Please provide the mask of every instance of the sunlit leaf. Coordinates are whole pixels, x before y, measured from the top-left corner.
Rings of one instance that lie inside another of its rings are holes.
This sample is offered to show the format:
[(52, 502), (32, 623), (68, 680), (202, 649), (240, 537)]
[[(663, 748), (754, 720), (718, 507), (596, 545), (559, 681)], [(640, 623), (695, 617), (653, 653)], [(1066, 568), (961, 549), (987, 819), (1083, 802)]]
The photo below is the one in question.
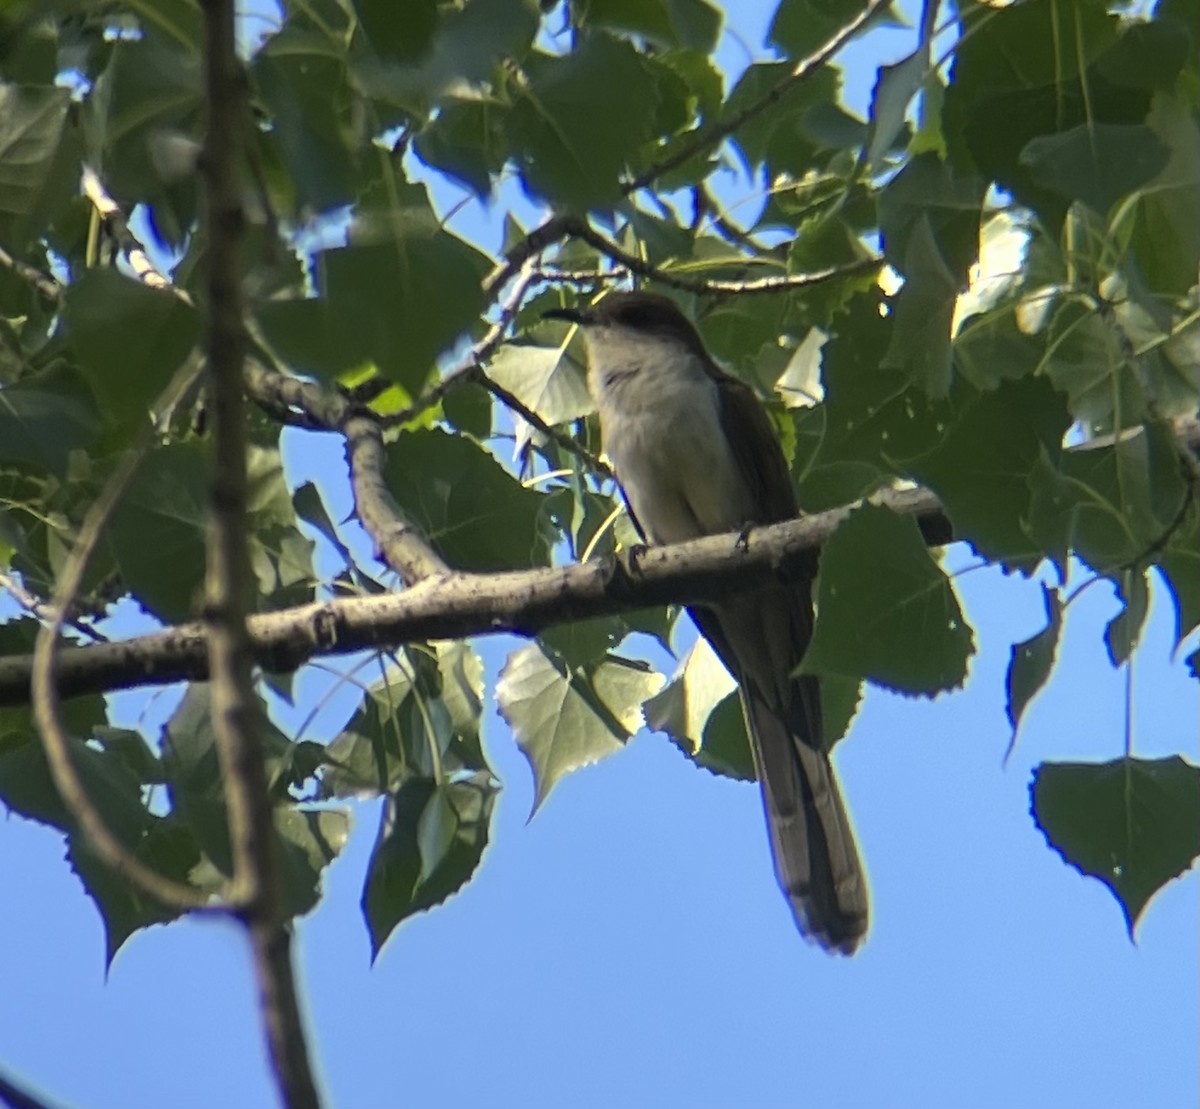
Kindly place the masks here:
[(534, 813), (560, 779), (569, 772), (591, 764), (619, 751), (642, 724), (642, 703), (663, 685), (663, 676), (642, 667), (611, 659), (590, 667), (570, 668), (547, 655), (536, 643), (514, 652), (504, 665), (496, 689), (498, 707), (515, 734), (519, 746), (533, 769), (535, 780)]
[(372, 942), (372, 958), (376, 957), (396, 926), (409, 916), (443, 902), (465, 884), (476, 870), (489, 839), (490, 822), (496, 794), (496, 783), (487, 772), (480, 772), (440, 786), (427, 778), (413, 778), (386, 801), (362, 897), (362, 907)]

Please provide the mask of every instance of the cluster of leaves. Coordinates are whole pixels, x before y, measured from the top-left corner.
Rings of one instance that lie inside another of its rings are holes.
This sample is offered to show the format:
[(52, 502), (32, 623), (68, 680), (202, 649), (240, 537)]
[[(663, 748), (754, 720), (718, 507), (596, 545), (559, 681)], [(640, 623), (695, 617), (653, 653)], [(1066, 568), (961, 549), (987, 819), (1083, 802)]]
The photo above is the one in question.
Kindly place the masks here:
[[(677, 292), (716, 358), (759, 388), (777, 422), (806, 511), (843, 505), (903, 478), (936, 491), (959, 537), (1004, 569), (1047, 576), (1047, 629), (1014, 650), (1008, 690), (1012, 726), (1053, 669), (1070, 561), (1114, 582), (1126, 607), (1106, 632), (1114, 666), (1129, 660), (1145, 616), (1152, 568), (1175, 601), (1179, 644), (1200, 624), (1200, 503), (1194, 469), (1171, 424), (1200, 398), (1200, 147), (1195, 0), (1161, 0), (1144, 20), (1115, 14), (1100, 0), (953, 7), (951, 60), (938, 66), (929, 19), (912, 56), (881, 70), (867, 121), (841, 104), (841, 71), (829, 60), (800, 64), (865, 10), (864, 0), (781, 0), (769, 33), (774, 60), (752, 64), (729, 89), (714, 57), (723, 17), (709, 0), (405, 0), (282, 0), (277, 20), (243, 25), (253, 119), (234, 120), (247, 149), (246, 323), (258, 361), (338, 389), (368, 377), (390, 443), (386, 480), (398, 504), (455, 568), (484, 572), (609, 553), (631, 537), (611, 484), (588, 469), (599, 444), (577, 335), (540, 315), (581, 287), (621, 278), (605, 240)], [(125, 596), (168, 625), (196, 614), (208, 456), (192, 392), (163, 390), (198, 356), (205, 242), (195, 171), (202, 126), (200, 19), (197, 0), (29, 0), (0, 14), (0, 445), (0, 566), (48, 596), (82, 518), (120, 459), (152, 430), (154, 439), (89, 574), (80, 619)], [(363, 903), (376, 952), (400, 919), (445, 897), (469, 878), (485, 845), (496, 786), (477, 738), (482, 692), (477, 659), (463, 646), (411, 645), (387, 659), (347, 728), (327, 747), (266, 733), (291, 908), (311, 906), (317, 874), (345, 839), (345, 814), (315, 802), (374, 793), (388, 798)], [(511, 656), (495, 694), (535, 772), (539, 804), (562, 774), (615, 752), (645, 718), (713, 772), (750, 776), (741, 719), (727, 678), (700, 644), (672, 682), (616, 652), (635, 631), (669, 642), (675, 611), (640, 612), (551, 630)], [(849, 727), (864, 680), (924, 697), (962, 685), (976, 636), (913, 521), (870, 506), (853, 512), (822, 553), (815, 638), (805, 666), (822, 677), (833, 737)], [(100, 699), (70, 706), (77, 759), (100, 808), (136, 852), (203, 888), (228, 864), (203, 689), (190, 689), (159, 745), (108, 728)], [(1041, 768), (1034, 791), (1035, 818), (1068, 860), (1111, 883), (1132, 925), (1150, 893), (1197, 854), (1197, 769), (1178, 759), (1146, 764), (1129, 756), (1115, 764)], [(299, 604), (321, 586), (377, 590), (310, 489), (289, 497), (279, 466), (279, 424), (260, 414), (253, 429), (251, 541), (263, 610)], [(51, 788), (27, 711), (0, 715), (0, 799), (68, 833), (72, 859), (107, 920), (111, 954), (132, 929), (164, 916), (99, 871)], [(526, 230), (510, 217), (496, 257), (450, 231), (420, 179), (484, 200), (523, 193), (547, 212), (583, 217), (600, 237), (549, 241), (525, 252)], [(78, 189), (85, 163), (173, 259), (173, 290), (146, 287), (113, 262), (130, 244)], [(390, 418), (436, 385), (451, 351), (485, 334), (505, 290), (487, 277), (510, 254), (526, 284), (505, 311), (512, 339), (408, 423)], [(499, 462), (495, 446), (514, 428), (489, 391), (516, 397), (543, 425), (514, 421), (523, 475)], [(334, 583), (319, 583), (302, 519), (332, 540), (347, 565)], [(32, 619), (3, 627), (6, 654), (28, 649)], [(869, 265), (877, 245), (893, 279), (884, 292)], [(1064, 450), (1070, 428), (1094, 449)]]

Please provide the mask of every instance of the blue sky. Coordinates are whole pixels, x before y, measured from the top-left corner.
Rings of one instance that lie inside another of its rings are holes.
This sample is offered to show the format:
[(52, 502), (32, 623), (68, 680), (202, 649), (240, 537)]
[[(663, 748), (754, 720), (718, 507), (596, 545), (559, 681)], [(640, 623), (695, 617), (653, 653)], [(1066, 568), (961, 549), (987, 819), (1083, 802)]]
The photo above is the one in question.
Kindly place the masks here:
[[(1111, 759), (1123, 753), (1124, 676), (1109, 668), (1099, 634), (1117, 606), (1106, 586), (1090, 590), (1071, 608), (1055, 681), (1030, 709), (1019, 746), (1006, 767), (1003, 689), (1009, 646), (1042, 627), (1039, 586), (985, 569), (958, 578), (963, 604), (981, 643), (964, 691), (929, 702), (871, 691), (837, 760), (873, 886), (873, 932), (854, 960), (834, 959), (801, 942), (774, 882), (757, 790), (694, 770), (663, 737), (642, 732), (622, 754), (565, 780), (530, 824), (530, 771), (490, 703), (485, 710), (485, 743), (503, 785), (492, 844), (473, 883), (445, 905), (403, 925), (374, 966), (357, 904), (377, 818), (375, 805), (361, 805), (349, 849), (328, 873), (324, 903), (298, 927), (299, 966), (319, 1071), (331, 1106), (422, 1105), (839, 1107), (1190, 1107), (1196, 1105), (1200, 905), (1195, 872), (1169, 885), (1147, 908), (1133, 946), (1112, 895), (1051, 853), (1027, 814), (1030, 771), (1041, 759)], [(152, 929), (131, 940), (105, 979), (101, 922), (65, 862), (58, 835), (11, 816), (0, 820), (0, 1067), (77, 1109), (273, 1105), (243, 940), (233, 925), (205, 920)], [(1197, 687), (1171, 657), (1172, 610), (1159, 589), (1134, 671), (1135, 751), (1146, 758), (1196, 749)], [(847, 76), (851, 104), (864, 105), (878, 64), (911, 49), (912, 32), (860, 46)], [(339, 473), (341, 447), (328, 436), (290, 455), (294, 480)], [(766, 4), (736, 4), (736, 34), (761, 57)], [(482, 643), (491, 685), (512, 640)], [(730, 35), (725, 60), (744, 65), (745, 51)], [(481, 233), (478, 213), (465, 213), (459, 233)], [(120, 711), (136, 716), (141, 701), (125, 696)], [(954, 550), (949, 564), (969, 566), (967, 553)]]

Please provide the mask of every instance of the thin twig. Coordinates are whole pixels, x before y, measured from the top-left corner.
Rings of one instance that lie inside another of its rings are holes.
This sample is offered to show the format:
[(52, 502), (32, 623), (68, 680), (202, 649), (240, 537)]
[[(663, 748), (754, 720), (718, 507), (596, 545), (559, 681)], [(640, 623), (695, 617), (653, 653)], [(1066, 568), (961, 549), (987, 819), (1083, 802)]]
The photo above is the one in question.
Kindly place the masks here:
[[(8, 592), (18, 604), (39, 621), (46, 622), (56, 618), (57, 610), (48, 602), (29, 591), (9, 574), (0, 571), (0, 586)], [(96, 629), (69, 615), (62, 622), (94, 642), (107, 642), (108, 638)]]
[(403, 410), (381, 419), (384, 426), (400, 426), (418, 417), (436, 405), (458, 386), (473, 381), (483, 384), (481, 367), (502, 342), (509, 326), (519, 310), (533, 279), (526, 271), (517, 281), (501, 306), (498, 317), (481, 338), (468, 351), (456, 366), (451, 369), (433, 386)]
[(835, 279), (869, 273), (883, 265), (883, 260), (872, 256), (841, 265), (803, 274), (786, 274), (747, 280), (704, 279), (685, 276), (653, 264), (625, 250), (594, 229), (580, 217), (564, 217), (565, 233), (582, 240), (632, 273), (678, 289), (704, 295), (731, 295), (772, 294), (797, 290)]
[(150, 444), (148, 431), (142, 435), (141, 448), (126, 454), (83, 520), (77, 539), (60, 571), (50, 606), (53, 617), (40, 629), (31, 662), (29, 694), (50, 773), (65, 806), (83, 831), (96, 855), (122, 879), (164, 906), (176, 909), (203, 909), (209, 905), (210, 893), (166, 877), (142, 861), (116, 837), (91, 799), (73, 761), (68, 738), (59, 712), (58, 643), (66, 614), (74, 603), (89, 563), (112, 512)]
[(529, 260), (567, 235), (566, 229), (571, 217), (564, 215), (557, 215), (550, 218), (515, 244), (506, 254), (504, 258), (485, 279), (482, 286), (485, 296), (491, 301)]
[(712, 196), (705, 182), (700, 182), (694, 189), (696, 211), (701, 220), (706, 214), (714, 228), (729, 242), (753, 256), (772, 253), (772, 250), (758, 243), (751, 234), (734, 224), (724, 212), (716, 198)]
[(18, 1086), (0, 1072), (0, 1102), (11, 1109), (54, 1109), (52, 1104), (36, 1096), (27, 1089)]
[(45, 299), (56, 304), (62, 296), (62, 287), (58, 282), (28, 263), (13, 257), (4, 248), (0, 246), (0, 265), (9, 269), (28, 284)]
[(517, 397), (486, 374), (483, 366), (502, 342), (513, 319), (518, 313), (530, 286), (545, 278), (546, 271), (536, 269), (529, 264), (530, 259), (505, 299), (497, 318), (485, 334), (439, 382), (404, 410), (381, 419), (382, 426), (396, 426), (409, 422), (439, 402), (454, 389), (468, 382), (475, 382), (501, 403), (562, 449), (579, 458), (591, 471), (605, 477), (613, 475), (611, 469), (572, 437), (551, 425)]
[(812, 76), (892, 0), (871, 0), (858, 15), (833, 35), (813, 53), (797, 63), (786, 77), (745, 108), (701, 130), (692, 141), (683, 144), (675, 152), (652, 165), (624, 185), (622, 191), (627, 195), (649, 185), (662, 175), (682, 165), (694, 156), (715, 145)]
[[(97, 173), (90, 167), (85, 165), (82, 174), (83, 193), (109, 228), (139, 280), (150, 287), (163, 288), (174, 288), (169, 278), (156, 267), (144, 246), (131, 230), (123, 211), (107, 191)], [(176, 293), (183, 299), (190, 300), (185, 291), (175, 288)]]
[[(873, 256), (803, 274), (785, 274), (753, 279), (717, 279), (692, 277), (661, 267), (627, 251), (590, 226), (585, 219), (570, 214), (553, 217), (520, 243), (505, 259), (531, 258), (555, 240), (546, 241), (550, 229), (557, 238), (573, 237), (584, 241), (620, 267), (607, 275), (616, 280), (631, 273), (683, 291), (710, 296), (779, 294), (808, 288), (825, 282), (869, 273), (883, 265), (883, 261)], [(489, 281), (511, 279), (516, 270), (506, 262), (495, 269)], [(553, 270), (537, 270), (539, 274), (554, 275)], [(573, 275), (570, 280), (581, 280), (584, 275)], [(537, 250), (531, 249), (531, 244), (536, 242)]]

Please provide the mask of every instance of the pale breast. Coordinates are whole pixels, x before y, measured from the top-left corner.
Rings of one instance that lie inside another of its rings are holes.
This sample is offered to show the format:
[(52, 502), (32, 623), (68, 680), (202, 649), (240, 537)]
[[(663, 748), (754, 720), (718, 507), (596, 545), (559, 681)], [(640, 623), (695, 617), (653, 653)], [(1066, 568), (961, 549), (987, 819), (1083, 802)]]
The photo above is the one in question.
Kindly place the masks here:
[(721, 425), (717, 385), (696, 361), (673, 344), (645, 342), (640, 336), (635, 349), (612, 343), (609, 331), (602, 342), (591, 343), (591, 385), (599, 406), (605, 446), (633, 512), (651, 542), (673, 542), (736, 529), (746, 522), (745, 511), (750, 502)]

